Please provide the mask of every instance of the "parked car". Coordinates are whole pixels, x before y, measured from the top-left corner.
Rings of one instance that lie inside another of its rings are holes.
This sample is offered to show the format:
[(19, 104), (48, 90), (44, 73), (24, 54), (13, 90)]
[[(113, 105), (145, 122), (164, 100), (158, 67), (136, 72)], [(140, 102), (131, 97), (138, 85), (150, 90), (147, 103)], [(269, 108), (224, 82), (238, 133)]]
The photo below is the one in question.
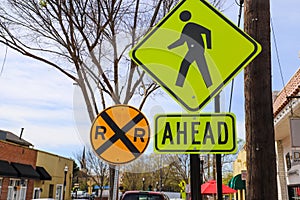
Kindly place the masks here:
[(122, 195), (121, 200), (170, 200), (168, 196), (161, 192), (145, 191), (127, 191)]
[(71, 195), (72, 199), (88, 199), (92, 200), (95, 199), (95, 195), (93, 192), (91, 195), (89, 194), (85, 191), (77, 191), (77, 193), (75, 192), (74, 191)]

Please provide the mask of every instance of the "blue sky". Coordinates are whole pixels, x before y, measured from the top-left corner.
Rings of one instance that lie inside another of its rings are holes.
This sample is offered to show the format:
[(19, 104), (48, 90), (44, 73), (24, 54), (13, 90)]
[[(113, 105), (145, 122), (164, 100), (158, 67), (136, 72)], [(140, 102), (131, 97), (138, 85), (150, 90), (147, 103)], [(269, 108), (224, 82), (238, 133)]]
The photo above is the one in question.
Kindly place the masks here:
[[(5, 51), (4, 47), (0, 45), (0, 129), (8, 130), (18, 135), (22, 127), (26, 128), (24, 129), (23, 138), (34, 144), (35, 148), (68, 157), (73, 157), (73, 155), (83, 148), (83, 146), (88, 140), (90, 123), (84, 122), (81, 127), (78, 123), (78, 117), (83, 118), (85, 122), (88, 120), (85, 114), (81, 111), (84, 106), (81, 102), (75, 85), (69, 79), (50, 67), (28, 58), (22, 56), (9, 49), (4, 67), (1, 67), (4, 59)], [(299, 23), (300, 17), (300, 0), (275, 0), (271, 2), (271, 12), (284, 79), (285, 83), (289, 80), (299, 67), (300, 60), (298, 56), (300, 49), (300, 39), (299, 41), (300, 29)], [(243, 72), (236, 76), (233, 97), (232, 112), (236, 114), (238, 134), (240, 138), (244, 138), (244, 114), (243, 81)], [(159, 113), (178, 112), (182, 111), (181, 107), (169, 97), (165, 96), (152, 98), (147, 102), (144, 111), (150, 122), (154, 115)], [(272, 40), (272, 80), (273, 90), (281, 90), (282, 85), (277, 58), (275, 52), (273, 38)], [(234, 3), (229, 3), (233, 0), (227, 0), (229, 7), (223, 14), (229, 18), (235, 23), (237, 22), (238, 8)], [(222, 111), (228, 111), (230, 85), (229, 84), (221, 94), (221, 101)], [(213, 112), (213, 108), (211, 104), (203, 111)]]

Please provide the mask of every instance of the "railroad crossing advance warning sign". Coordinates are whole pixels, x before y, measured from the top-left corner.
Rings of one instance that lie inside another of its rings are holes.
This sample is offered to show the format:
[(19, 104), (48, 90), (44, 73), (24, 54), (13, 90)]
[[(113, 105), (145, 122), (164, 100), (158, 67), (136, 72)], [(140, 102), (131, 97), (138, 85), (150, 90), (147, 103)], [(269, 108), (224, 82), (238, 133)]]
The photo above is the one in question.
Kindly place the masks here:
[(102, 111), (97, 117), (93, 123), (91, 129), (90, 134), (90, 138), (92, 146), (97, 155), (102, 159), (110, 163), (115, 164), (124, 164), (134, 160), (140, 156), (145, 150), (148, 145), (150, 138), (150, 131), (149, 124), (145, 116), (137, 109), (133, 107), (126, 105), (117, 105), (108, 108)]
[(217, 154), (215, 153), (228, 154), (235, 153), (237, 149), (236, 142), (236, 130), (235, 115), (232, 113), (207, 113), (203, 114), (177, 114), (157, 115), (155, 118), (155, 152), (160, 153), (182, 153), (191, 154), (208, 153)]
[(182, 0), (131, 50), (130, 57), (139, 65), (169, 94), (180, 104), (189, 111), (197, 111), (204, 107), (212, 98), (252, 60), (260, 53), (261, 47), (257, 42), (240, 29), (205, 0)]

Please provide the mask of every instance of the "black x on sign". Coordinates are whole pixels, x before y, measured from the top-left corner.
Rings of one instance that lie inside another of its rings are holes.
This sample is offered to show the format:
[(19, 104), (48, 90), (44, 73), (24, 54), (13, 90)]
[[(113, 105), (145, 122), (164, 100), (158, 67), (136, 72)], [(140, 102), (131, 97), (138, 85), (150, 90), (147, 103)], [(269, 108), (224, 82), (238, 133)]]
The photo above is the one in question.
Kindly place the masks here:
[(146, 118), (140, 111), (133, 107), (126, 105), (117, 105), (108, 108), (104, 110), (98, 115), (93, 124), (91, 129), (90, 136), (92, 146), (97, 155), (102, 159), (110, 163), (115, 164), (123, 164), (132, 161), (140, 156), (144, 152), (148, 145), (150, 138), (150, 131), (149, 124)]

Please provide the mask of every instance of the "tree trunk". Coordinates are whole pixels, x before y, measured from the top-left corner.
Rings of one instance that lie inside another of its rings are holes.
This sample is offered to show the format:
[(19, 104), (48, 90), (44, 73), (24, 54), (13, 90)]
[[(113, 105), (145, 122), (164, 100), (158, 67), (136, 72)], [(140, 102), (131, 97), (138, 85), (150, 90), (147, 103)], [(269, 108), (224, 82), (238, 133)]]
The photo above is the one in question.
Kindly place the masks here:
[(248, 172), (247, 181), (247, 190), (246, 199), (250, 200), (277, 199), (276, 165), (275, 142), (274, 136), (273, 115), (272, 100), (271, 77), (270, 32), (270, 4), (269, 0), (247, 0), (245, 2), (244, 27), (246, 32), (262, 45), (262, 51), (260, 54), (245, 70), (245, 74), (244, 78), (245, 84), (245, 112), (247, 155), (247, 168)]

